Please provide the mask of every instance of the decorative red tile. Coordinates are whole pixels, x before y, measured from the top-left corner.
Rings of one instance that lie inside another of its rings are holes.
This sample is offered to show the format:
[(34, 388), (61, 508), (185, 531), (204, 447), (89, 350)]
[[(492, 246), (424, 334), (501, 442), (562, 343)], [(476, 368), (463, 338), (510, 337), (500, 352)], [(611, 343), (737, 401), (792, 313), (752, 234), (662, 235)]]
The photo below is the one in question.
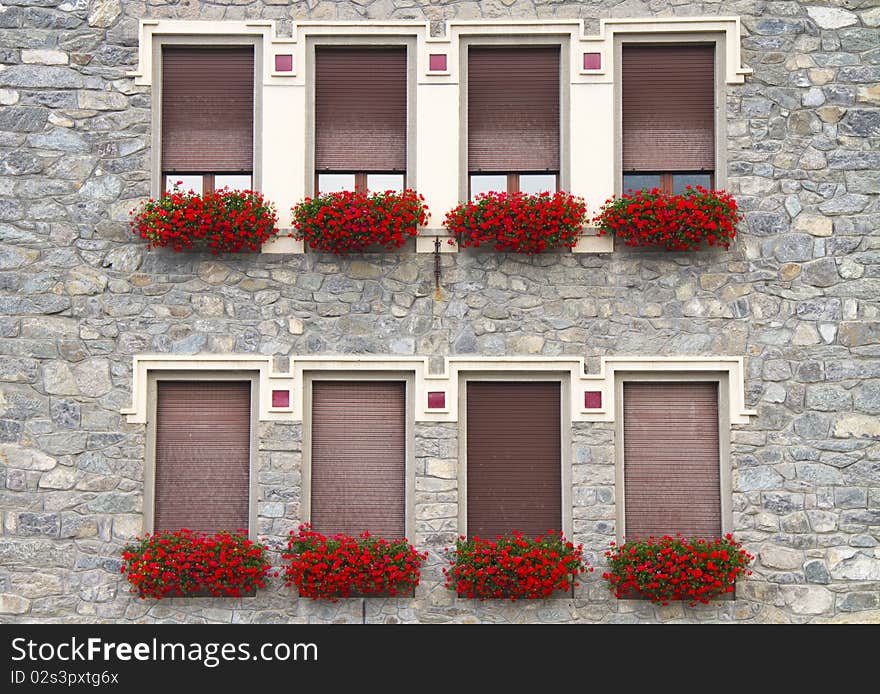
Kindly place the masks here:
[(428, 392), (428, 409), (444, 409), (446, 405), (445, 400), (445, 392), (441, 391), (437, 392)]
[(289, 54), (279, 54), (275, 56), (275, 72), (293, 72), (293, 55)]
[(601, 69), (601, 53), (595, 52), (583, 53), (583, 69), (588, 70), (597, 70)]
[(429, 71), (435, 71), (442, 72), (447, 70), (447, 54), (429, 54)]
[(584, 395), (585, 409), (600, 409), (602, 406), (602, 391), (585, 391)]
[(290, 390), (272, 390), (272, 407), (290, 407)]

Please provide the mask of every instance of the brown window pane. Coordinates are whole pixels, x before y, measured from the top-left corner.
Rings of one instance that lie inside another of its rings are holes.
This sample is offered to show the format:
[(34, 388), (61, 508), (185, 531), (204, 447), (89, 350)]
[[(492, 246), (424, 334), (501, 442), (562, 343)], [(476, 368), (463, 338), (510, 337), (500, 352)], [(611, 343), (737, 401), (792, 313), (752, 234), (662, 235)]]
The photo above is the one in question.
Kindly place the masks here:
[(162, 130), (161, 139), (163, 172), (251, 172), (253, 167), (254, 55), (252, 46), (195, 47), (183, 46), (164, 46), (162, 50), (162, 103), (161, 108)]
[(623, 385), (623, 411), (625, 518), (625, 534), (627, 540), (680, 533), (686, 537), (720, 538), (721, 520), (718, 400), (718, 384), (714, 382), (630, 382)]
[(157, 386), (155, 476), (155, 506), (154, 529), (159, 530), (177, 530), (183, 528), (211, 533), (223, 530), (233, 531), (248, 528), (251, 419), (250, 382), (228, 381), (204, 381), (184, 382), (158, 381)]
[(468, 50), (468, 168), (471, 173), (485, 172), (558, 171), (560, 167), (560, 46), (503, 47), (471, 46)]
[(312, 383), (311, 462), (311, 523), (317, 531), (330, 535), (341, 533), (357, 536), (366, 531), (390, 540), (405, 536), (406, 384), (398, 381), (316, 381)]
[(407, 148), (407, 53), (405, 47), (332, 47), (320, 46), (315, 53), (315, 170), (321, 172), (405, 172)]
[(630, 44), (622, 48), (622, 88), (623, 172), (679, 171), (708, 171), (714, 169), (714, 129), (715, 115), (714, 92), (714, 46), (698, 44), (674, 45), (656, 45)]
[(561, 531), (561, 425), (560, 384), (556, 382), (467, 382), (467, 535), (491, 538), (518, 530), (533, 537), (551, 530)]

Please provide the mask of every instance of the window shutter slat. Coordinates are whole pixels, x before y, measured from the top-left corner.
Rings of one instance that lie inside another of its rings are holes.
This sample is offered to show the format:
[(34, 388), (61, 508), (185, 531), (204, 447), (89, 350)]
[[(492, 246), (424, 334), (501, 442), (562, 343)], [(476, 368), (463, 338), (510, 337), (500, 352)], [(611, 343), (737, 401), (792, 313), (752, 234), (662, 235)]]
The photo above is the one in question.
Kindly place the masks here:
[(623, 171), (676, 171), (715, 170), (714, 107), (714, 47), (705, 45), (676, 45), (672, 46), (640, 45), (625, 45), (623, 49), (622, 78)]
[(160, 381), (157, 386), (157, 405), (155, 471), (155, 530), (176, 530), (184, 528), (212, 533), (221, 530), (248, 529), (251, 407), (249, 382), (176, 382)]
[(560, 51), (558, 46), (540, 47), (475, 47), (468, 48), (468, 165), (471, 172), (559, 171), (560, 165)]
[(253, 172), (254, 53), (252, 47), (198, 47), (164, 46), (162, 52), (162, 170), (166, 172)]
[(624, 383), (623, 397), (624, 431), (625, 531), (627, 540), (680, 533), (685, 536), (710, 538), (721, 537), (721, 519), (718, 400), (718, 388), (715, 382), (674, 383), (633, 383)]
[(391, 540), (405, 536), (406, 385), (402, 382), (361, 381), (357, 382), (315, 381), (312, 386), (311, 479), (311, 523), (316, 530), (328, 535), (343, 533), (357, 536), (365, 531)]
[(405, 47), (380, 48), (320, 47), (315, 50), (315, 167), (317, 171), (368, 172), (406, 172), (407, 132), (407, 55)]
[(553, 382), (517, 383), (512, 382), (468, 382), (467, 388), (467, 535), (491, 538), (517, 530), (533, 537), (552, 529), (561, 531), (561, 439), (560, 384)]

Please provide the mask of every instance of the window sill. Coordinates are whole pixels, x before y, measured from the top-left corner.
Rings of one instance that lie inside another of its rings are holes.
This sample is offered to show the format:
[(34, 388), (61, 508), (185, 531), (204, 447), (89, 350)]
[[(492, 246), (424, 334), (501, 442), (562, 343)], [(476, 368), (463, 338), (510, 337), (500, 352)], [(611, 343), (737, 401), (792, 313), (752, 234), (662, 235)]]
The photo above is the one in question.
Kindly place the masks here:
[(316, 598), (308, 596), (302, 596), (297, 591), (297, 597), (302, 600), (307, 600), (311, 601), (330, 600), (336, 602), (340, 602), (346, 600), (363, 600), (415, 599), (415, 587), (411, 591), (405, 592), (399, 592), (392, 596), (387, 592), (373, 593), (365, 594), (357, 591), (353, 591), (344, 597), (339, 595)]
[[(203, 589), (191, 592), (181, 595), (164, 595), (161, 599), (150, 596), (143, 598), (144, 601), (151, 600), (156, 601), (163, 600), (178, 600), (192, 598), (201, 599), (210, 598), (226, 600), (231, 599), (236, 599), (251, 598), (256, 597), (257, 589), (253, 587), (243, 590), (240, 596), (221, 595), (214, 595), (207, 589)], [(142, 597), (138, 595), (139, 600)]]
[[(569, 250), (564, 248), (547, 251), (545, 255), (564, 253), (590, 254), (611, 253), (614, 249), (614, 241), (612, 236), (598, 236), (595, 227), (585, 227), (575, 246)], [(435, 249), (434, 241), (438, 236), (441, 240), (441, 253), (455, 253), (467, 251), (479, 253), (485, 252), (490, 253), (496, 253), (489, 245), (476, 249), (462, 249), (456, 244), (446, 243), (452, 237), (443, 229), (423, 229), (417, 238), (417, 253), (433, 253)]]
[(585, 227), (575, 246), (571, 249), (572, 253), (581, 254), (589, 254), (610, 253), (614, 251), (614, 239), (611, 235), (598, 236), (596, 228), (591, 227)]
[[(457, 244), (447, 242), (452, 238), (445, 229), (422, 228), (415, 240), (414, 252), (423, 254), (434, 253), (436, 239), (440, 239), (439, 253), (457, 253), (462, 251)], [(578, 254), (591, 254), (610, 253), (614, 251), (614, 239), (610, 236), (598, 236), (595, 229), (591, 227), (585, 227), (576, 244), (570, 252)], [(288, 228), (280, 228), (278, 236), (263, 245), (261, 252), (267, 254), (302, 254), (307, 252), (304, 242), (287, 236), (292, 230)], [(370, 249), (359, 252), (361, 254), (386, 254), (396, 252), (413, 252), (413, 242), (409, 241), (404, 246), (398, 249), (387, 250), (382, 248)], [(487, 246), (477, 250), (477, 252), (497, 252)], [(566, 253), (566, 249), (557, 249), (547, 253)]]

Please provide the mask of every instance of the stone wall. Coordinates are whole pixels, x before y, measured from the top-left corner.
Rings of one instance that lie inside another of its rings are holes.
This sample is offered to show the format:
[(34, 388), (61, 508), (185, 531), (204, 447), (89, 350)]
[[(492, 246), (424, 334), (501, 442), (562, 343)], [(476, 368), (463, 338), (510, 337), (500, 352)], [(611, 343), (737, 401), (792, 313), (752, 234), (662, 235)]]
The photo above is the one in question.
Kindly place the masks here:
[[(759, 411), (751, 424), (734, 427), (732, 446), (734, 532), (757, 557), (754, 576), (739, 584), (736, 601), (698, 608), (613, 601), (601, 581), (602, 550), (615, 534), (613, 427), (577, 424), (573, 432), (574, 532), (598, 569), (573, 598), (518, 605), (456, 600), (442, 586), (440, 550), (455, 536), (457, 426), (417, 425), (416, 543), (432, 552), (417, 598), (368, 601), (368, 621), (867, 621), (880, 619), (880, 206), (880, 9), (873, 0), (837, 2), (551, 2), (519, 0), (444, 2), (235, 0), (153, 3), (119, 0), (5, 0), (0, 10), (0, 416), (0, 621), (361, 621), (361, 601), (301, 602), (277, 585), (251, 599), (182, 599), (150, 603), (131, 598), (119, 574), (119, 548), (141, 530), (144, 426), (127, 424), (119, 412), (131, 399), (131, 355), (139, 352), (303, 354), (582, 354), (595, 371), (600, 355), (744, 355), (747, 367), (747, 405)], [(337, 258), (315, 254), (221, 259), (146, 250), (127, 230), (127, 211), (149, 192), (150, 94), (124, 76), (135, 66), (139, 18), (279, 19), (283, 30), (300, 18), (350, 19), (582, 17), (593, 30), (600, 16), (741, 15), (744, 62), (755, 70), (743, 86), (727, 86), (729, 184), (747, 217), (731, 250), (669, 255), (618, 248), (612, 255), (554, 255), (532, 258), (469, 252), (443, 256), (442, 298), (433, 296), (433, 257), (405, 252)], [(276, 546), (299, 519), (301, 425), (264, 422), (260, 430), (259, 532)]]

